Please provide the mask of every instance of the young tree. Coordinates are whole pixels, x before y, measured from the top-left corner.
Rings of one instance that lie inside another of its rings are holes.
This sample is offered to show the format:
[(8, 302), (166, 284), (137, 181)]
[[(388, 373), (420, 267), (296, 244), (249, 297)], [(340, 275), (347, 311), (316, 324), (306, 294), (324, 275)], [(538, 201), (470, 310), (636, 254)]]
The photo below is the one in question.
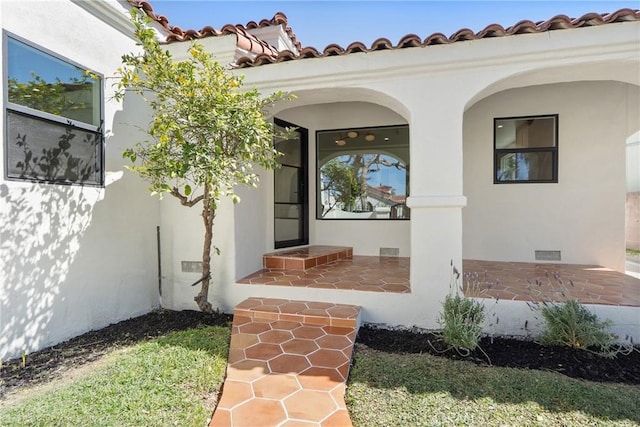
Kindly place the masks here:
[(201, 311), (213, 311), (208, 299), (211, 271), (211, 258), (214, 219), (220, 199), (228, 195), (235, 203), (240, 201), (233, 188), (238, 185), (257, 186), (259, 178), (254, 169), (255, 164), (271, 170), (276, 167), (278, 153), (273, 146), (274, 126), (265, 116), (265, 108), (274, 102), (286, 98), (280, 91), (264, 98), (255, 90), (241, 90), (243, 78), (232, 74), (217, 62), (197, 43), (190, 45), (188, 59), (176, 62), (167, 50), (163, 49), (148, 26), (148, 18), (140, 11), (133, 9), (132, 16), (136, 36), (143, 51), (122, 56), (123, 67), (117, 70), (118, 79), (116, 99), (123, 99), (126, 91), (131, 91), (144, 97), (153, 112), (153, 118), (147, 130), (150, 139), (136, 144), (122, 154), (134, 164), (129, 168), (149, 182), (152, 194), (169, 194), (177, 198), (182, 205), (192, 207), (201, 203), (204, 228), (201, 289), (194, 299)]

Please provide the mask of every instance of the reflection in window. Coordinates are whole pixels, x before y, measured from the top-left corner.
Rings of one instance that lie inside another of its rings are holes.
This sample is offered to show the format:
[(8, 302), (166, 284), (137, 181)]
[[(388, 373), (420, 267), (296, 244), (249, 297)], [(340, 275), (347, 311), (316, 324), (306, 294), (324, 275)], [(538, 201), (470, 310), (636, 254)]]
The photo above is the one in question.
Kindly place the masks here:
[(13, 179), (69, 183), (101, 184), (103, 180), (103, 159), (101, 122), (102, 118), (101, 79), (84, 69), (11, 37), (5, 36), (7, 51), (5, 68), (7, 72), (5, 87), (7, 94), (6, 112), (7, 124), (6, 139), (7, 177)]
[(531, 183), (557, 182), (557, 129), (558, 115), (542, 116), (494, 119), (494, 142), (495, 156), (494, 183)]
[(409, 210), (406, 206), (409, 184), (409, 148), (408, 125), (398, 126), (371, 128), (358, 128), (334, 131), (321, 131), (317, 133), (318, 161), (318, 184), (317, 219), (409, 219)]

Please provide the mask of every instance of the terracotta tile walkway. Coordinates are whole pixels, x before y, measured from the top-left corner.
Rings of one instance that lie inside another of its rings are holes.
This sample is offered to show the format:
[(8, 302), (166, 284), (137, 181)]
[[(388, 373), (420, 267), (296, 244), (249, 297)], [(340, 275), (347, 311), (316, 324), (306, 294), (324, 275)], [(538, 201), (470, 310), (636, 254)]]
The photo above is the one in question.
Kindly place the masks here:
[(463, 268), (465, 279), (465, 294), (472, 296), (527, 301), (551, 300), (558, 301), (575, 298), (583, 303), (609, 305), (640, 306), (640, 279), (604, 267), (589, 265), (559, 264), (545, 264), (510, 262), (498, 262), (471, 260), (463, 260)]
[(283, 299), (249, 298), (235, 308), (226, 378), (221, 398), (209, 426), (277, 426), (281, 427), (306, 426), (352, 426), (344, 401), (345, 384), (349, 371), (354, 342), (357, 332), (360, 307), (317, 302), (292, 301)]
[(410, 258), (400, 257), (353, 256), (352, 258), (341, 259), (304, 270), (300, 269), (265, 268), (236, 282), (242, 284), (261, 284), (277, 286), (287, 286), (332, 289), (342, 289), (375, 292), (410, 293), (409, 274)]

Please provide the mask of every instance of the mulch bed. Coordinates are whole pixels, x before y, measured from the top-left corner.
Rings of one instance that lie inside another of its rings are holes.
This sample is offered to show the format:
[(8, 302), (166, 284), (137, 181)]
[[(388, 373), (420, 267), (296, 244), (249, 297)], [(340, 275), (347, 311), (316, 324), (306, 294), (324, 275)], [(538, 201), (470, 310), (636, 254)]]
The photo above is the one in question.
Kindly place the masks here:
[[(561, 347), (545, 347), (530, 341), (502, 337), (492, 338), (483, 338), (480, 345), (486, 355), (477, 350), (466, 356), (461, 355), (453, 350), (448, 350), (437, 334), (416, 329), (410, 330), (398, 330), (379, 328), (372, 325), (365, 325), (360, 328), (357, 341), (377, 350), (398, 353), (428, 353), (453, 359), (470, 360), (480, 364), (488, 364), (487, 355), (492, 365), (510, 367), (548, 370), (558, 372), (571, 377), (601, 382), (640, 384), (640, 348), (628, 355), (620, 355), (613, 359), (599, 357), (587, 351)], [(57, 345), (27, 355), (24, 368), (21, 358), (3, 363), (0, 369), (0, 395), (23, 388), (44, 383), (60, 377), (71, 369), (96, 360), (115, 349), (176, 331), (202, 326), (229, 326), (233, 316), (224, 314), (207, 314), (195, 311), (181, 311), (161, 310), (110, 325), (100, 330), (92, 331)]]
[(608, 382), (640, 385), (640, 349), (637, 345), (629, 354), (619, 354), (614, 358), (605, 358), (586, 350), (555, 346), (544, 346), (530, 340), (507, 337), (485, 337), (480, 340), (479, 348), (467, 355), (461, 354), (447, 346), (438, 334), (418, 329), (408, 330), (385, 329), (371, 325), (365, 325), (359, 329), (357, 341), (377, 350), (396, 353), (426, 353), (461, 360), (469, 360), (479, 364), (507, 367), (544, 370), (557, 372), (570, 377), (600, 382)]

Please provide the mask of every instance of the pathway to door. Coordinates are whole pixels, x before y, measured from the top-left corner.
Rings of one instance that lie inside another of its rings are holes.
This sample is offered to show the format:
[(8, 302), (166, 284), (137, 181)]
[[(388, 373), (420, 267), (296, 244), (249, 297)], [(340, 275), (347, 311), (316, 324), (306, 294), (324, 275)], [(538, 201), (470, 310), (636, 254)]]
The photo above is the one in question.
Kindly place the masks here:
[(360, 306), (263, 298), (250, 298), (235, 307), (226, 378), (223, 387), (221, 397), (209, 427), (220, 426), (352, 426), (344, 399), (345, 389), (359, 321)]

